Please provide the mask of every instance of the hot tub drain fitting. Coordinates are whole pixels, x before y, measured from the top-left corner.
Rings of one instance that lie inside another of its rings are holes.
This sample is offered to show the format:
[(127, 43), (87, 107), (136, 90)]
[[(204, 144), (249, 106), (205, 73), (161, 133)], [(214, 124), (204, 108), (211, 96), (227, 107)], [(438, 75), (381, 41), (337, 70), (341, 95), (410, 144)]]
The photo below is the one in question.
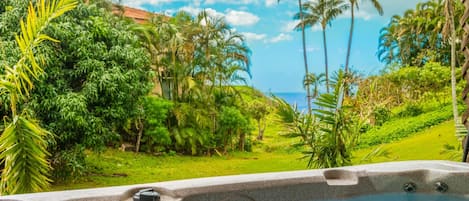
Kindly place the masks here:
[(448, 188), (449, 188), (447, 184), (442, 182), (436, 182), (435, 185), (435, 190), (441, 193), (443, 193), (447, 192)]
[(149, 189), (143, 189), (136, 193), (133, 197), (133, 201), (160, 201), (160, 197), (159, 193), (155, 191), (151, 188), (147, 188)]
[(404, 184), (403, 189), (405, 192), (410, 193), (415, 193), (417, 189), (417, 185), (414, 183), (413, 182), (409, 182), (409, 183)]

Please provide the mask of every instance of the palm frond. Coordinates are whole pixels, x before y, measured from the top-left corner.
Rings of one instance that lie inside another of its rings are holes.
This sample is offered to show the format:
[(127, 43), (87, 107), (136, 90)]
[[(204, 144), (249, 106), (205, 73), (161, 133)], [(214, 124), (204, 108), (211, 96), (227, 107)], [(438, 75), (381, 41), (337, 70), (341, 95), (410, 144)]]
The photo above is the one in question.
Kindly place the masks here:
[(50, 167), (47, 158), (48, 154), (46, 141), (44, 139), (48, 132), (40, 127), (38, 123), (33, 120), (29, 120), (17, 112), (17, 105), (23, 101), (29, 95), (30, 91), (33, 87), (33, 80), (37, 80), (43, 74), (44, 70), (38, 62), (34, 54), (39, 44), (45, 41), (58, 41), (42, 33), (51, 21), (56, 18), (75, 7), (77, 3), (75, 0), (37, 0), (35, 8), (31, 2), (28, 8), (28, 14), (25, 21), (20, 20), (21, 34), (16, 36), (16, 41), (21, 52), (21, 56), (17, 63), (12, 67), (5, 66), (5, 75), (0, 77), (0, 87), (1, 93), (7, 93), (10, 97), (10, 107), (12, 114), (12, 121), (6, 125), (0, 138), (0, 159), (5, 165), (1, 175), (0, 188), (1, 193), (11, 194), (18, 193), (35, 192), (43, 190), (47, 188), (50, 181), (48, 178)]
[(21, 95), (29, 96), (29, 91), (33, 86), (32, 79), (37, 79), (43, 72), (43, 70), (38, 63), (34, 54), (34, 49), (42, 42), (47, 40), (56, 42), (58, 41), (42, 33), (51, 21), (55, 18), (74, 8), (77, 3), (75, 0), (60, 0), (58, 1), (54, 0), (50, 1), (40, 0), (36, 2), (36, 8), (30, 3), (26, 20), (20, 20), (21, 34), (16, 36), (15, 38), (22, 55), (16, 64), (10, 69), (8, 69), (2, 80), (9, 82), (16, 87), (16, 92)]
[(5, 129), (0, 137), (0, 159), (5, 163), (5, 167), (3, 170), (0, 185), (3, 193), (10, 194), (41, 191), (48, 188), (48, 185), (51, 180), (48, 177), (50, 168), (47, 160), (46, 159), (49, 155), (46, 149), (47, 145), (44, 139), (49, 133), (40, 127), (37, 122), (31, 121), (21, 116), (16, 116), (12, 122), (6, 125)]

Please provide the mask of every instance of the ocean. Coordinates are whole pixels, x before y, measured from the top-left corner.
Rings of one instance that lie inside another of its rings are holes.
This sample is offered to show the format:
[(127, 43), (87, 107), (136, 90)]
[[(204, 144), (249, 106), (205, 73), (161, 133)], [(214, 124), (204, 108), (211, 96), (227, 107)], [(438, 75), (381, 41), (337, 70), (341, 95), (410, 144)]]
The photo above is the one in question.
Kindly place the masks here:
[(288, 103), (292, 105), (295, 104), (297, 105), (299, 111), (306, 111), (308, 107), (307, 104), (307, 102), (306, 93), (300, 92), (282, 92), (280, 93), (272, 93), (275, 95), (283, 99)]

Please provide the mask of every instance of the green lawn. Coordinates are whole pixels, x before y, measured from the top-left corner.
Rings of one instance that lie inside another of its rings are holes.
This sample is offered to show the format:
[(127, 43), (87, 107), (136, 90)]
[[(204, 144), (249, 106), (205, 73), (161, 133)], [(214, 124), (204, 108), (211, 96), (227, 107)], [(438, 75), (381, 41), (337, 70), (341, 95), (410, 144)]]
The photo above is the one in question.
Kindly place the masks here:
[[(83, 177), (75, 182), (67, 184), (55, 184), (51, 190), (58, 190), (100, 187), (155, 182), (191, 178), (252, 173), (283, 171), (306, 169), (306, 160), (298, 160), (302, 156), (299, 151), (292, 149), (289, 145), (294, 143), (295, 139), (286, 138), (279, 136), (278, 132), (281, 128), (280, 124), (275, 124), (274, 118), (270, 120), (273, 126), (267, 129), (264, 142), (256, 144), (252, 153), (231, 153), (227, 156), (198, 157), (184, 156), (158, 156), (117, 151), (112, 149), (100, 154), (89, 153), (87, 160), (92, 168), (91, 174)], [(383, 145), (384, 149), (390, 152), (389, 157), (376, 157), (370, 162), (423, 159), (436, 159), (447, 160), (451, 159), (451, 154), (440, 154), (445, 144), (455, 145), (459, 144), (454, 134), (453, 121), (448, 121), (397, 142)], [(366, 149), (355, 151), (354, 163), (359, 164), (362, 157), (378, 147), (374, 146)]]
[[(377, 157), (373, 158), (372, 162), (396, 161), (413, 160), (460, 160), (460, 158), (454, 158), (453, 153), (441, 153), (444, 149), (444, 145), (447, 144), (454, 146), (457, 148), (460, 143), (455, 136), (454, 121), (447, 121), (443, 123), (424, 130), (403, 140), (391, 143), (375, 146), (365, 149), (359, 150), (354, 153), (355, 158), (354, 162), (358, 164), (363, 157), (378, 147), (382, 146), (382, 150), (386, 150), (390, 153), (388, 157)], [(456, 151), (455, 155), (459, 157), (461, 153)]]
[(306, 169), (306, 160), (300, 160), (302, 154), (289, 146), (295, 142), (295, 139), (285, 138), (277, 134), (281, 128), (281, 124), (275, 123), (275, 119), (271, 115), (269, 122), (270, 127), (266, 129), (264, 141), (255, 145), (252, 153), (231, 153), (226, 156), (198, 157), (186, 156), (157, 156), (139, 153), (139, 154), (110, 149), (101, 154), (97, 154), (89, 152), (86, 160), (91, 167), (92, 174), (81, 178), (73, 183), (65, 184), (55, 184), (51, 190), (61, 190), (110, 186), (133, 184), (155, 182), (172, 180), (214, 176), (280, 171), (297, 170)]

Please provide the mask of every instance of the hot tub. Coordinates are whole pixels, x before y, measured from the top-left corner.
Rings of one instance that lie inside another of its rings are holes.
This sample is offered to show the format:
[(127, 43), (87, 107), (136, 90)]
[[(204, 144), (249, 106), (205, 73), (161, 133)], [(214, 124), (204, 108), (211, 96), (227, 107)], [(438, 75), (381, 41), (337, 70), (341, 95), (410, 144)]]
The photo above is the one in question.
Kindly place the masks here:
[(0, 200), (39, 201), (56, 201), (60, 200), (75, 201), (131, 201), (134, 194), (140, 190), (150, 188), (159, 193), (161, 201), (330, 201), (344, 200), (351, 201), (369, 201), (373, 200), (388, 201), (412, 200), (431, 201), (452, 201), (469, 200), (469, 164), (445, 161), (411, 161), (407, 162), (396, 162), (375, 164), (329, 169), (256, 174), (205, 178), (125, 186), (91, 189), (16, 195), (0, 197)]

